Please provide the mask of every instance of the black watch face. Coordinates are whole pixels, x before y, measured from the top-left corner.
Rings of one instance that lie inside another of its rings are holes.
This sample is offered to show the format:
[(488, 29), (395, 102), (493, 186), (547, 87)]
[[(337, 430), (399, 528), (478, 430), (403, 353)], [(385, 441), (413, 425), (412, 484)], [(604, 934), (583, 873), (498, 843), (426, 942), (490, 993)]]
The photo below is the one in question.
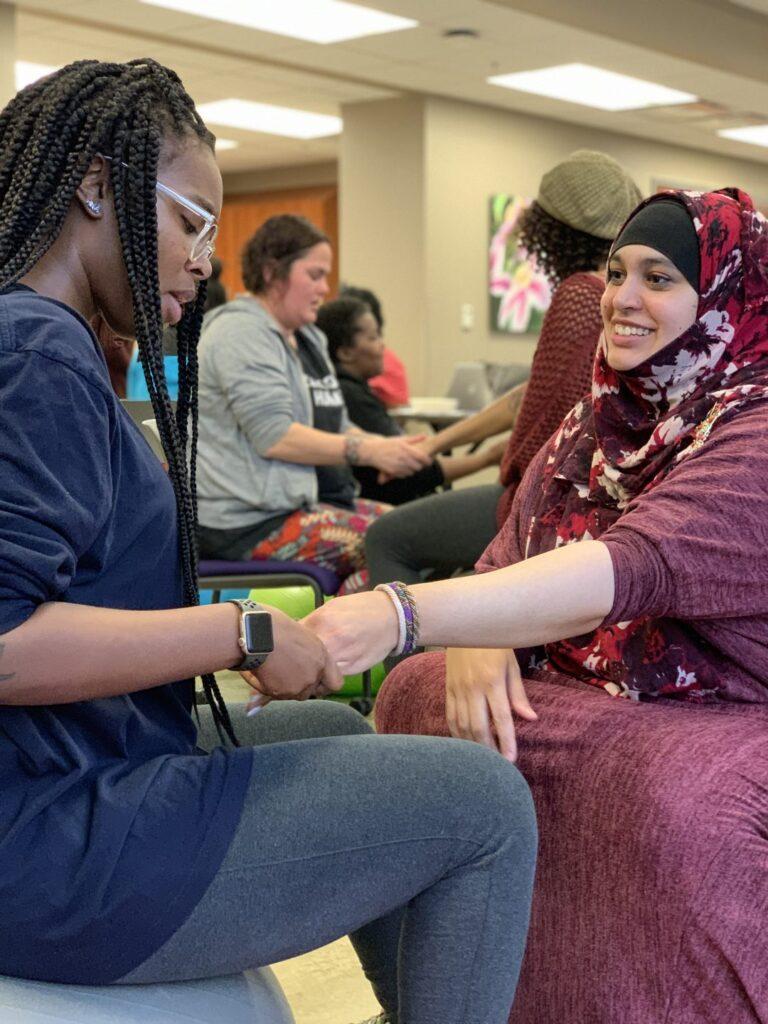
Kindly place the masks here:
[(246, 611), (243, 617), (243, 624), (247, 649), (249, 653), (264, 653), (273, 651), (273, 636), (271, 615), (265, 611)]

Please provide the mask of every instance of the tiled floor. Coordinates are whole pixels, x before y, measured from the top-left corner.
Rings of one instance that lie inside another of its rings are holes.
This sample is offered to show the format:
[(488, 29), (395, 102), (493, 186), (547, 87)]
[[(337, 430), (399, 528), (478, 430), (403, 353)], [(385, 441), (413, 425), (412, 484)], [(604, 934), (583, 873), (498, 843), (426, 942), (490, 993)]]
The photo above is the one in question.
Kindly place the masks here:
[(297, 1024), (354, 1024), (375, 1015), (380, 1009), (362, 972), (349, 941), (345, 938), (306, 955), (272, 966), (293, 1011)]
[[(376, 1014), (379, 1007), (348, 940), (344, 938), (308, 954), (272, 965), (294, 1014), (297, 1024), (355, 1024)], [(218, 673), (217, 677), (224, 699), (234, 702), (246, 700), (250, 690), (236, 673)]]

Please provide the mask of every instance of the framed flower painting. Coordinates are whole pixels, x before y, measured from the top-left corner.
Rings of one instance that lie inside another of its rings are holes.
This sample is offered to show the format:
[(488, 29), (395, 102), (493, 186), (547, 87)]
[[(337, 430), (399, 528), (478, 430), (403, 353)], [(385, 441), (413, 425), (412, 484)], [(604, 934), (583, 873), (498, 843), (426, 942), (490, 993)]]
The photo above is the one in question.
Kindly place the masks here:
[(503, 193), (490, 196), (489, 254), (489, 291), (490, 329), (496, 332), (516, 334), (538, 332), (551, 299), (551, 287), (547, 278), (537, 266), (534, 256), (528, 254), (519, 242), (517, 227), (520, 216), (532, 200)]

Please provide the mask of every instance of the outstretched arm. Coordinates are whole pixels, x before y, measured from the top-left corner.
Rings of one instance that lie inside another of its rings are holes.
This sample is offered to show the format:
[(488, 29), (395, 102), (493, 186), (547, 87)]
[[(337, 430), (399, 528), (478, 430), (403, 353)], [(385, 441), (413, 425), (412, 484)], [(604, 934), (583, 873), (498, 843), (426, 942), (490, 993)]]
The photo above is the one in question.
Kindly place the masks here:
[[(585, 541), (556, 549), (496, 571), (474, 576), (412, 586), (420, 620), (420, 644), (454, 647), (515, 648), (532, 646), (590, 632), (600, 624), (612, 607), (614, 594), (613, 564), (607, 547), (601, 541)], [(398, 640), (398, 620), (392, 603), (385, 593), (375, 591), (334, 600), (309, 616), (305, 623), (321, 637), (345, 675), (360, 671), (378, 662), (392, 651)]]
[(527, 383), (523, 382), (512, 389), (478, 412), (455, 424), (441, 430), (426, 440), (425, 446), (430, 453), (435, 454), (466, 444), (474, 444), (511, 429), (520, 407)]
[[(56, 601), (40, 605), (25, 622), (0, 636), (0, 704), (17, 705), (61, 704), (134, 692), (239, 664), (243, 655), (238, 646), (239, 612), (231, 602), (191, 608), (139, 611), (92, 607)], [(250, 682), (261, 692), (278, 697), (304, 697), (318, 689), (322, 693), (341, 687), (342, 679), (317, 638), (278, 610), (271, 610), (275, 649)]]

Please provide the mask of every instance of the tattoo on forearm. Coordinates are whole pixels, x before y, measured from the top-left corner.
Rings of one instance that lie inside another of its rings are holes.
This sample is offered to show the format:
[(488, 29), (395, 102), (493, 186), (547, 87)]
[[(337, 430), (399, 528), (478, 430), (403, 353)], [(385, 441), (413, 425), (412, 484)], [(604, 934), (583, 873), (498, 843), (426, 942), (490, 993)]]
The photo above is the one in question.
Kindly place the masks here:
[[(15, 673), (4, 674), (0, 673), (0, 682), (5, 682), (15, 677)], [(3, 654), (5, 649), (5, 644), (0, 643), (0, 661), (2, 661)]]

